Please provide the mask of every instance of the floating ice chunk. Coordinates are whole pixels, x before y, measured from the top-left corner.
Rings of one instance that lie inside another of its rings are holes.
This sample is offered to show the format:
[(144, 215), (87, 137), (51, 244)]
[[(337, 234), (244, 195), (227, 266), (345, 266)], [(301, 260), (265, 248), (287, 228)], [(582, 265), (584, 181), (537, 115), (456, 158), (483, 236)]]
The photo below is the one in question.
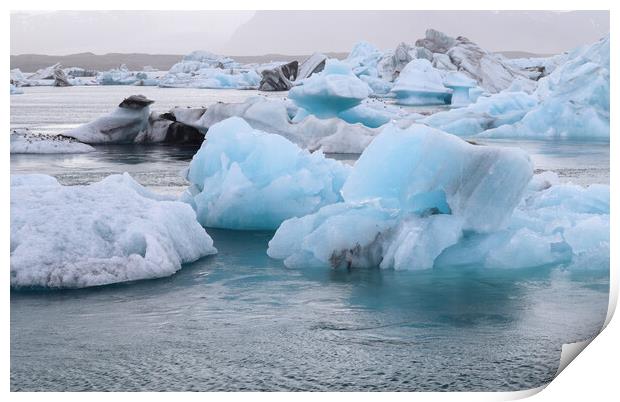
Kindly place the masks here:
[[(450, 70), (457, 70), (476, 80), (482, 88), (491, 93), (496, 93), (508, 88), (517, 77), (527, 79), (527, 74), (513, 64), (506, 62), (501, 56), (488, 52), (465, 37), (452, 38), (443, 33), (429, 28), (425, 34), (425, 38), (416, 41), (416, 45), (424, 47), (434, 53), (433, 62), (435, 67)], [(447, 57), (435, 55), (444, 53)]]
[(474, 103), (464, 107), (436, 113), (417, 121), (458, 136), (472, 136), (490, 129), (517, 122), (538, 104), (536, 96), (521, 92), (503, 92), (487, 97), (481, 97)]
[(371, 44), (362, 40), (361, 42), (356, 43), (348, 56), (343, 62), (349, 65), (353, 73), (358, 76), (362, 76), (364, 75), (374, 77), (378, 77), (377, 65), (384, 54)]
[(182, 73), (176, 74), (167, 74), (161, 81), (159, 85), (162, 87), (181, 87), (179, 88), (189, 87), (207, 89), (257, 89), (262, 77), (253, 69), (239, 69), (203, 68), (191, 74)]
[(426, 105), (445, 104), (449, 102), (452, 91), (443, 85), (443, 78), (441, 73), (433, 67), (429, 61), (425, 59), (414, 59), (405, 67), (396, 80), (391, 92), (396, 96), (396, 102), (405, 105)]
[(23, 89), (20, 88), (11, 83), (10, 86), (10, 94), (12, 95), (19, 94), (23, 94)]
[(335, 59), (330, 59), (326, 63), (324, 70), (303, 81), (300, 85), (292, 88), (289, 92), (289, 98), (295, 102), (298, 106), (319, 117), (324, 118), (334, 117), (340, 112), (355, 106), (359, 104), (370, 95), (371, 91), (368, 85), (355, 76), (347, 65)]
[(97, 82), (101, 85), (131, 85), (135, 84), (138, 80), (135, 73), (128, 70), (124, 64), (117, 69), (113, 69), (103, 72), (99, 73), (97, 77)]
[(472, 145), (454, 136), (429, 127), (415, 124), (404, 130), (389, 124), (372, 142), (357, 161), (355, 167), (342, 189), (344, 199), (349, 202), (360, 202), (375, 199), (384, 207), (420, 213), (431, 211), (454, 214), (463, 218), (463, 229), (483, 232), (494, 230), (501, 226), (518, 203), (522, 194), (532, 175), (532, 166), (528, 156), (523, 152), (517, 149)]
[(149, 105), (154, 102), (141, 95), (134, 95), (126, 99), (111, 113), (95, 120), (64, 133), (65, 136), (74, 138), (83, 143), (94, 144), (110, 143), (114, 144), (121, 143), (133, 143), (141, 133), (147, 129), (149, 114)]
[(275, 229), (286, 219), (311, 213), (324, 206), (341, 200), (340, 189), (350, 169), (337, 161), (325, 158), (321, 152), (310, 153), (301, 149), (281, 136), (267, 133), (254, 129), (242, 119), (234, 117), (210, 127), (207, 139), (191, 161), (187, 177), (192, 184), (185, 197), (196, 207), (198, 221), (204, 226), (234, 229)]
[(339, 118), (320, 119), (315, 116), (307, 114), (302, 117), (303, 109), (297, 110), (294, 122), (290, 118), (290, 105), (285, 101), (258, 96), (252, 97), (241, 103), (218, 103), (209, 107), (194, 125), (206, 129), (221, 121), (234, 116), (243, 118), (253, 128), (275, 134), (279, 134), (303, 148), (311, 150), (316, 150), (320, 149), (328, 153), (361, 153), (378, 133), (377, 129), (370, 128), (358, 123), (351, 124)]
[(73, 139), (61, 136), (37, 134), (33, 134), (28, 130), (12, 130), (10, 138), (10, 154), (50, 154), (73, 153), (86, 153), (95, 151), (95, 149), (89, 145), (78, 142)]
[(540, 80), (535, 95), (540, 99), (540, 103), (515, 124), (486, 131), (480, 136), (497, 138), (501, 137), (559, 138), (608, 140), (610, 136), (609, 120), (610, 122), (609, 108), (610, 102), (609, 35), (595, 44), (577, 49), (569, 54), (566, 62), (558, 67), (548, 76)]
[(365, 75), (358, 77), (367, 84), (371, 89), (373, 94), (377, 96), (386, 97), (390, 92), (393, 86), (391, 82), (378, 78)]
[(77, 288), (168, 276), (179, 270), (182, 264), (216, 252), (210, 237), (196, 221), (194, 211), (182, 202), (166, 201), (138, 184), (128, 174), (110, 176), (102, 181), (86, 186), (63, 186), (51, 177), (43, 175), (11, 175), (11, 286), (18, 287), (29, 286)]
[(443, 82), (444, 86), (452, 90), (451, 105), (454, 106), (463, 106), (467, 105), (471, 102), (470, 95), (470, 89), (477, 87), (477, 82), (474, 80), (458, 72), (450, 72), (446, 74)]
[(427, 269), (432, 267), (436, 258), (446, 249), (460, 242), (463, 231), (480, 233), (491, 232), (502, 228), (519, 202), (532, 174), (532, 168), (528, 156), (518, 150), (471, 145), (456, 137), (425, 126), (414, 125), (404, 131), (390, 125), (369, 145), (355, 165), (341, 190), (344, 202), (326, 206), (313, 214), (284, 221), (269, 244), (268, 254), (274, 258), (283, 259), (287, 267), (319, 266), (380, 267), (400, 269)]

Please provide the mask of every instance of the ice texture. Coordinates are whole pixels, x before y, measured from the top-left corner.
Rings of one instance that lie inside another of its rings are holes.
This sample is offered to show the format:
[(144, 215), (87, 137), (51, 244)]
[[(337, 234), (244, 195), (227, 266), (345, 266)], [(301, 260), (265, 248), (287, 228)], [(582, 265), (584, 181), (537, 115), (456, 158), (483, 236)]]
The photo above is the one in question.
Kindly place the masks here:
[(185, 56), (179, 63), (172, 66), (168, 72), (161, 80), (159, 85), (163, 87), (187, 87), (202, 88), (225, 89), (256, 89), (260, 83), (261, 79), (261, 75), (253, 68), (244, 68), (238, 63), (229, 57), (221, 56), (205, 51), (195, 51)]
[(241, 118), (232, 117), (210, 127), (207, 138), (191, 161), (187, 177), (192, 184), (183, 197), (196, 209), (198, 220), (203, 226), (243, 230), (258, 229), (275, 229), (286, 219), (311, 213), (326, 205), (342, 200), (340, 190), (349, 172), (349, 168), (337, 161), (325, 158), (321, 152), (309, 153), (279, 135), (264, 132), (253, 128)]
[(610, 57), (609, 36), (591, 45), (578, 48), (568, 54), (565, 63), (555, 68), (551, 74), (539, 80), (538, 85), (534, 93), (541, 102), (531, 110), (518, 123), (483, 132), (481, 136), (498, 138), (502, 137), (517, 138), (557, 138), (609, 140), (610, 133)]
[(436, 113), (417, 121), (419, 122), (459, 136), (472, 136), (487, 130), (520, 121), (524, 116), (538, 104), (536, 96), (521, 92), (511, 92), (506, 91), (487, 97), (481, 97), (474, 103), (464, 107)]
[[(338, 117), (320, 119), (313, 115), (300, 116), (300, 111), (296, 109), (292, 112), (290, 103), (277, 99), (272, 99), (260, 96), (253, 96), (240, 103), (218, 103), (210, 106), (199, 119), (191, 123), (197, 127), (207, 129), (217, 123), (231, 117), (241, 117), (253, 128), (267, 132), (281, 135), (302, 148), (314, 151), (319, 149), (328, 153), (361, 153), (377, 134), (379, 129), (371, 128), (359, 123), (350, 123)], [(385, 112), (378, 112), (374, 114), (370, 111), (363, 109), (366, 124), (374, 123), (378, 124), (386, 119)], [(359, 119), (361, 115), (350, 116), (352, 120)], [(296, 118), (300, 117), (298, 121), (292, 121), (291, 114)]]
[(77, 288), (168, 276), (179, 270), (182, 263), (192, 262), (203, 256), (216, 253), (212, 240), (196, 220), (194, 211), (185, 203), (167, 200), (147, 190), (132, 179), (128, 174), (110, 176), (100, 182), (85, 186), (62, 186), (53, 177), (44, 175), (11, 175), (11, 213), (10, 278), (12, 287), (26, 287)]
[(368, 85), (353, 74), (348, 65), (335, 59), (328, 59), (322, 72), (313, 74), (310, 78), (301, 81), (300, 85), (292, 88), (289, 92), (289, 97), (297, 105), (308, 112), (321, 118), (335, 117), (338, 113), (358, 105), (370, 95), (371, 91)]
[(148, 104), (154, 102), (147, 100), (147, 105), (137, 105), (134, 107), (126, 107), (122, 104), (109, 114), (96, 119), (93, 121), (68, 131), (62, 134), (68, 137), (74, 138), (81, 142), (89, 144), (106, 144), (132, 143), (147, 129), (150, 111)]
[(396, 97), (396, 102), (405, 105), (432, 105), (449, 103), (452, 90), (447, 88), (443, 85), (443, 77), (439, 70), (435, 69), (427, 59), (414, 59), (405, 67), (396, 80), (391, 91)]
[(472, 145), (456, 137), (422, 125), (414, 125), (404, 130), (389, 124), (363, 153), (342, 188), (343, 201), (323, 208), (315, 213), (283, 222), (269, 244), (268, 254), (274, 258), (283, 259), (287, 267), (322, 266), (372, 267), (407, 269), (427, 269), (432, 267), (436, 258), (447, 248), (457, 243), (465, 232), (488, 233), (502, 229), (520, 200), (532, 176), (532, 167), (528, 156), (519, 150)]
[(62, 136), (53, 135), (35, 134), (25, 129), (20, 129), (11, 131), (10, 140), (10, 154), (41, 154), (86, 153), (96, 151), (93, 147), (70, 138)]

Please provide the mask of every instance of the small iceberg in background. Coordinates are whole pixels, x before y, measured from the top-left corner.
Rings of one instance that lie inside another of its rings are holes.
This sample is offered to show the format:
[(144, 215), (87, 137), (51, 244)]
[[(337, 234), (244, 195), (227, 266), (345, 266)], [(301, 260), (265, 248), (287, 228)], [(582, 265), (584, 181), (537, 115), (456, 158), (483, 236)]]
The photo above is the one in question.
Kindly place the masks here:
[(286, 219), (311, 213), (326, 205), (342, 200), (340, 190), (349, 172), (349, 168), (337, 161), (325, 158), (321, 152), (310, 153), (300, 148), (280, 135), (267, 133), (254, 129), (242, 119), (234, 117), (215, 124), (209, 130), (208, 137), (190, 163), (187, 178), (192, 184), (183, 197), (197, 211), (197, 218), (202, 226), (242, 230), (259, 229), (275, 229)]
[(133, 180), (128, 174), (110, 176), (99, 182), (85, 186), (64, 186), (48, 175), (11, 175), (11, 287), (24, 287), (77, 288), (168, 276), (181, 269), (181, 265), (217, 252), (210, 237), (198, 223), (193, 210), (187, 204), (154, 194)]

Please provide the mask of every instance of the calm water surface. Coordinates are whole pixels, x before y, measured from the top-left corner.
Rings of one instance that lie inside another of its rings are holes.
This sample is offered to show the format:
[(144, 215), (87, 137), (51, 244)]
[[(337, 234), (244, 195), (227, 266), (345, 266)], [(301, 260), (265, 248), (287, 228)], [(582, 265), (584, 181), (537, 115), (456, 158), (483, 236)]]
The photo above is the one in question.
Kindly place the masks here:
[[(15, 391), (146, 390), (514, 390), (532, 388), (550, 381), (557, 369), (562, 344), (586, 339), (599, 331), (607, 311), (609, 279), (606, 271), (567, 272), (556, 266), (524, 271), (483, 269), (433, 270), (426, 272), (403, 272), (372, 270), (291, 270), (265, 255), (271, 232), (239, 232), (208, 229), (220, 253), (185, 266), (178, 274), (168, 278), (71, 291), (11, 291), (11, 389)], [(11, 125), (54, 132), (80, 124), (112, 109), (125, 96), (139, 92), (156, 100), (155, 109), (164, 111), (171, 106), (202, 106), (219, 100), (239, 102), (253, 92), (122, 87), (26, 88), (26, 95), (11, 96)], [(179, 193), (187, 185), (178, 173), (186, 167), (196, 149), (184, 147), (105, 146), (88, 155), (11, 155), (11, 173), (51, 173), (65, 184), (83, 184), (97, 181), (111, 173), (128, 172), (143, 184), (160, 192)], [(564, 181), (609, 183), (609, 145), (499, 141), (500, 145), (519, 146), (530, 152), (537, 170), (555, 170)], [(353, 164), (355, 155), (337, 156)]]

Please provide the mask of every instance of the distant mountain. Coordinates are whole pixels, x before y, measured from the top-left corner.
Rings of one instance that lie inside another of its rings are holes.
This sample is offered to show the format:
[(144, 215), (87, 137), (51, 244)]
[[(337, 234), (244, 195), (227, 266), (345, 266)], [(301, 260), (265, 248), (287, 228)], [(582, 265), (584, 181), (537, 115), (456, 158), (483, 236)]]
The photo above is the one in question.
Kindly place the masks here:
[[(124, 54), (120, 53), (110, 53), (103, 55), (96, 55), (92, 53), (81, 53), (72, 55), (58, 56), (35, 54), (10, 55), (10, 63), (11, 69), (18, 68), (24, 72), (33, 72), (37, 70), (60, 62), (63, 67), (79, 67), (101, 71), (116, 68), (125, 63), (129, 69), (140, 70), (145, 66), (151, 66), (158, 70), (167, 71), (174, 64), (182, 59), (183, 55), (159, 55), (135, 53)], [(295, 60), (302, 61), (310, 55), (297, 55), (268, 54), (257, 56), (230, 56), (241, 63), (263, 63), (273, 61), (290, 61)], [(346, 57), (348, 53), (327, 53), (327, 56), (341, 59)]]
[(60, 62), (64, 67), (80, 67), (88, 69), (92, 69), (100, 71), (118, 67), (122, 64), (126, 64), (129, 69), (140, 70), (145, 66), (149, 65), (159, 70), (168, 70), (172, 65), (181, 60), (182, 55), (157, 55), (134, 53), (127, 54), (117, 53), (110, 53), (102, 55), (96, 55), (92, 53), (81, 53), (62, 56), (56, 56), (33, 54), (11, 55), (10, 60), (11, 69), (18, 68), (24, 72), (33, 72), (37, 70)]

